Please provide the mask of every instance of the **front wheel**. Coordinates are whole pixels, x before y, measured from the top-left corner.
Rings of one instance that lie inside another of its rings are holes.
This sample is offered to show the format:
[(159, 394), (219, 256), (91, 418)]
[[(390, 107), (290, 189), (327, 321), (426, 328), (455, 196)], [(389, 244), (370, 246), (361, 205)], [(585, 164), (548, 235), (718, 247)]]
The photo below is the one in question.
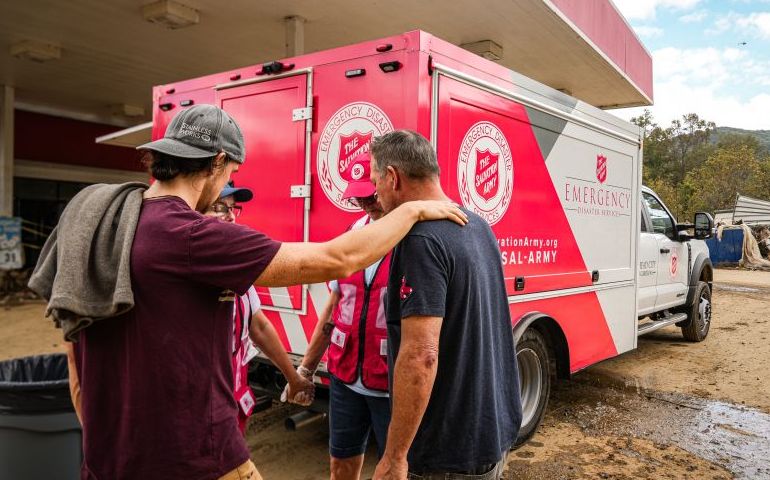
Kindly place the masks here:
[(547, 343), (543, 335), (537, 330), (529, 327), (522, 336), (516, 347), (516, 352), (519, 375), (519, 380), (522, 408), (522, 423), (514, 447), (519, 447), (532, 437), (544, 416), (550, 394), (551, 380), (551, 360)]
[(707, 282), (699, 281), (694, 295), (692, 304), (687, 306), (688, 320), (687, 324), (681, 327), (682, 334), (685, 339), (692, 342), (699, 342), (704, 340), (707, 336), (710, 328), (712, 311), (711, 300), (711, 290)]

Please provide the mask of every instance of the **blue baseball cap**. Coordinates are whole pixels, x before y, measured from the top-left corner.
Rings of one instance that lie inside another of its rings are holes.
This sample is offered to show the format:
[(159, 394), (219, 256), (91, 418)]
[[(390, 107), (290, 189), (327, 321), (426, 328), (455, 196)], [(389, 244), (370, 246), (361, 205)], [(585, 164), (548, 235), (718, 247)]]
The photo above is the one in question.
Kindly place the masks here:
[(253, 197), (253, 193), (250, 189), (243, 187), (235, 187), (232, 181), (230, 181), (221, 192), (219, 196), (220, 199), (229, 196), (233, 196), (236, 203), (241, 203), (250, 201)]

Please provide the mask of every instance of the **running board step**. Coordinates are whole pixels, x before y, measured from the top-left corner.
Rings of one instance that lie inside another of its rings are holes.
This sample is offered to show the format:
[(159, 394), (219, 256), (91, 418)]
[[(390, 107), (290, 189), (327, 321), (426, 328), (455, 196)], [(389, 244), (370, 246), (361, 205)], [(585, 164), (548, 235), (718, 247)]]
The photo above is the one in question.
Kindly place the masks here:
[(655, 321), (651, 321), (643, 324), (638, 327), (637, 335), (640, 336), (657, 330), (676, 323), (686, 320), (689, 316), (685, 313), (678, 313), (666, 317), (660, 320)]

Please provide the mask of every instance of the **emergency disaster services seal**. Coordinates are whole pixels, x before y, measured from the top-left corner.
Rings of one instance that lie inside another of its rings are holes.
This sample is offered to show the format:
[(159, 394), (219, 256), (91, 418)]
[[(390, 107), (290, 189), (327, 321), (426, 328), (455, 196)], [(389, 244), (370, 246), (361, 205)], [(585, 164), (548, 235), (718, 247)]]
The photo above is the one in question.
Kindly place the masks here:
[(385, 113), (377, 106), (366, 102), (356, 102), (345, 105), (332, 115), (326, 124), (319, 140), (316, 162), (318, 178), (326, 196), (340, 209), (349, 212), (360, 211), (341, 198), (350, 180), (358, 180), (363, 174), (363, 168), (359, 171), (354, 169), (351, 173), (359, 178), (346, 178), (344, 173), (349, 164), (356, 156), (369, 151), (371, 142), (374, 137), (383, 135), (393, 130), (392, 123)]
[(513, 186), (513, 167), (511, 150), (504, 134), (496, 125), (490, 122), (483, 121), (475, 124), (467, 131), (461, 143), (458, 158), (458, 187), (462, 202), (465, 207), (482, 217), (492, 226), (504, 216), (510, 204)]

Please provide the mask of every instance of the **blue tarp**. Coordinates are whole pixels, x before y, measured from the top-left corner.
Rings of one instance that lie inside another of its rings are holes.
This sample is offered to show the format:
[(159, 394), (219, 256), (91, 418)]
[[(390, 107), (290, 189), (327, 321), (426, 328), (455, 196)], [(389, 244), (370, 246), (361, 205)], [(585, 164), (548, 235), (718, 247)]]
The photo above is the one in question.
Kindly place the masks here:
[(724, 229), (721, 241), (714, 236), (706, 240), (712, 264), (717, 265), (723, 263), (738, 263), (742, 256), (742, 251), (743, 237), (744, 233), (742, 229)]

